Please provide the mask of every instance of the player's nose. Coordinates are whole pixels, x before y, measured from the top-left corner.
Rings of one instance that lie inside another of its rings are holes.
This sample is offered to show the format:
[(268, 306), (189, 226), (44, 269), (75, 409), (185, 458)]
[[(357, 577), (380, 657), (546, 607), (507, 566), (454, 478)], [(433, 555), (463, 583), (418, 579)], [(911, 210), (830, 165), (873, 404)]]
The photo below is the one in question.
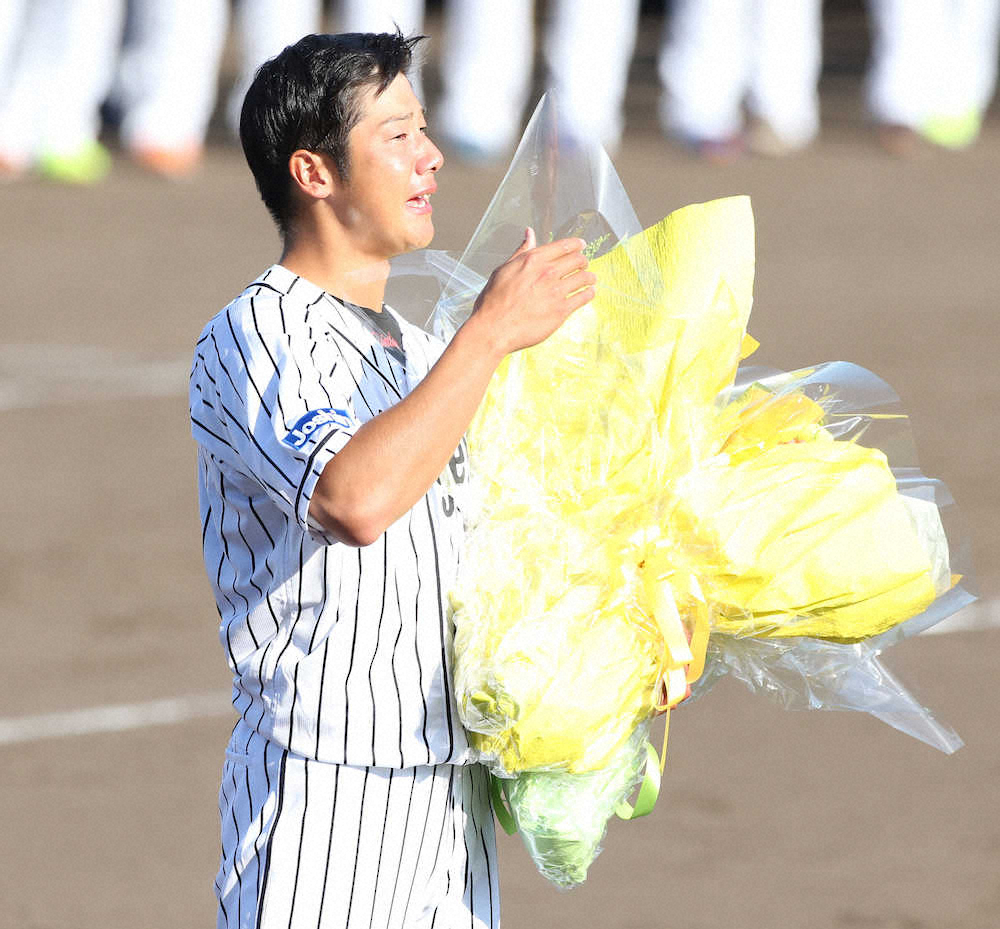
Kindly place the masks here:
[(439, 171), (444, 162), (444, 156), (430, 138), (425, 136), (424, 139), (424, 146), (418, 161), (418, 170), (420, 174)]

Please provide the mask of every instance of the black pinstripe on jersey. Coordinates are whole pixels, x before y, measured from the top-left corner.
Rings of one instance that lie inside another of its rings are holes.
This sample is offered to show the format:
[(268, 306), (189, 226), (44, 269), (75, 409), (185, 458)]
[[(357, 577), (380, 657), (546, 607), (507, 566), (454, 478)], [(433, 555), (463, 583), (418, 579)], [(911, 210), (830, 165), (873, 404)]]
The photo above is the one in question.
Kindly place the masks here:
[(446, 472), (421, 502), (372, 545), (358, 550), (335, 542), (308, 519), (309, 498), (323, 467), (360, 425), (398, 401), (424, 376), (443, 348), (433, 337), (400, 319), (405, 360), (387, 352), (358, 315), (308, 281), (275, 265), (208, 324), (195, 350), (190, 393), (192, 431), (199, 444), (199, 478), (204, 556), (220, 615), (220, 634), (234, 677), (234, 702), (247, 726), (299, 755), (326, 762), (392, 767), (467, 761), (468, 747), (454, 707), (450, 681), (451, 631), (444, 598), (456, 570), (461, 537), (460, 474)]

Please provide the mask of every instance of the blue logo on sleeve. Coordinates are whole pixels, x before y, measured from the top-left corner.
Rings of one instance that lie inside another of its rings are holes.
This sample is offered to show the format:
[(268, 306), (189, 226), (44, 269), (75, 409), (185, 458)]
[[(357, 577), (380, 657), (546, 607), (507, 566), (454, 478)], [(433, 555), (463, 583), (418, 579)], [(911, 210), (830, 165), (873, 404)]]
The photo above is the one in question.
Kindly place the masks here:
[(345, 410), (325, 408), (313, 410), (303, 415), (295, 424), (282, 441), (293, 448), (298, 449), (303, 448), (317, 431), (328, 425), (333, 425), (341, 429), (349, 429), (355, 425), (353, 420)]

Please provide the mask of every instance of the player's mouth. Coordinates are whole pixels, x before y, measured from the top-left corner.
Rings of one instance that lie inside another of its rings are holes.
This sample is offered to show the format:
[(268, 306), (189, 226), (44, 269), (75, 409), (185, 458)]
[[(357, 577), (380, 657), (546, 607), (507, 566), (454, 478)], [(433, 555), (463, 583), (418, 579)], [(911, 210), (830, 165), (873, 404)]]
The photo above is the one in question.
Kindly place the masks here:
[(430, 195), (435, 192), (436, 187), (432, 187), (422, 191), (418, 194), (406, 201), (408, 209), (415, 213), (422, 215), (427, 215), (432, 213), (432, 208), (430, 202)]

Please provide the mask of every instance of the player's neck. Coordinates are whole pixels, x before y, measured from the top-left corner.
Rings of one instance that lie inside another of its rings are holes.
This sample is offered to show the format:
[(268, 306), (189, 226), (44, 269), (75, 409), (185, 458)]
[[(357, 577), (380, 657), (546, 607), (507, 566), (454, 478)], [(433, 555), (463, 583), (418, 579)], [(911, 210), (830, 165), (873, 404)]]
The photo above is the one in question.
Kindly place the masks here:
[(280, 262), (284, 267), (317, 285), (333, 295), (358, 305), (376, 310), (381, 310), (389, 268), (389, 259), (367, 256), (319, 230), (297, 230), (297, 234), (287, 236)]

